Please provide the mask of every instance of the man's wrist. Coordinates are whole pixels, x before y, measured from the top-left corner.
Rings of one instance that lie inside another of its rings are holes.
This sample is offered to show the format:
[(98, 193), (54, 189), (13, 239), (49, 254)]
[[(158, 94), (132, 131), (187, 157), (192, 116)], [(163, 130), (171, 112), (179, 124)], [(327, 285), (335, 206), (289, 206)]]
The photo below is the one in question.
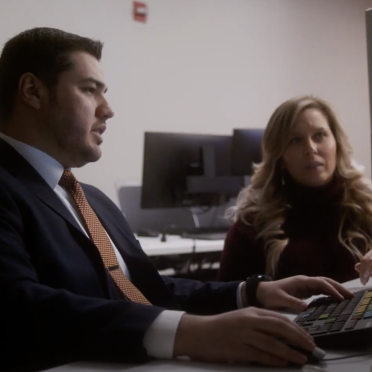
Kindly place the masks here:
[(241, 299), (241, 303), (243, 307), (248, 307), (249, 305), (247, 300), (246, 289), (246, 282), (243, 282), (240, 289)]
[[(272, 281), (272, 278), (268, 276), (264, 275), (255, 275), (247, 278), (246, 282), (245, 283), (245, 287), (243, 284), (243, 286), (245, 290), (245, 296), (246, 306), (264, 307), (263, 306), (258, 300), (257, 297), (257, 291), (259, 286), (261, 282), (265, 282)], [(244, 305), (244, 301), (243, 298), (245, 297), (241, 297)]]
[(203, 317), (194, 315), (184, 314), (179, 322), (175, 337), (174, 347), (173, 352), (173, 357), (187, 356), (192, 357), (194, 352), (195, 342), (202, 336), (197, 333), (199, 331), (203, 332), (201, 329), (202, 321), (208, 317)]

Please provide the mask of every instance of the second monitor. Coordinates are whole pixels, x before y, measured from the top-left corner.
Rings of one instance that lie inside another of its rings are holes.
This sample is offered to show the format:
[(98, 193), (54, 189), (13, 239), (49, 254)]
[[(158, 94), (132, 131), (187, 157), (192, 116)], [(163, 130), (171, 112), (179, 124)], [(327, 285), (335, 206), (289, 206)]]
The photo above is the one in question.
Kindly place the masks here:
[(232, 141), (231, 170), (232, 175), (243, 176), (243, 175), (250, 176), (254, 173), (253, 164), (258, 163), (262, 161), (262, 142), (264, 134), (264, 129), (253, 129), (234, 129)]
[(222, 203), (221, 195), (236, 196), (237, 188), (231, 189), (231, 183), (230, 174), (232, 137), (221, 135), (208, 135), (152, 132), (145, 133), (141, 204), (142, 208), (169, 208), (173, 207), (186, 208), (197, 206), (209, 206), (218, 205)]
[(232, 197), (236, 197), (240, 190), (250, 182), (250, 177), (253, 172), (253, 164), (261, 161), (261, 148), (264, 129), (234, 129), (233, 136), (223, 135), (189, 134), (179, 133), (145, 132), (141, 208), (188, 208), (196, 206), (215, 206), (225, 202)]

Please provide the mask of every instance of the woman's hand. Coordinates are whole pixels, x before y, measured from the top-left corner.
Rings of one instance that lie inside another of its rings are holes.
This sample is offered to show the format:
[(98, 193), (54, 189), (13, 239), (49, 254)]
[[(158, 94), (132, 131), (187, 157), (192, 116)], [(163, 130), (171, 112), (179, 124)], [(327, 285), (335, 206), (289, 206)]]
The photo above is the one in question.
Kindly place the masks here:
[(372, 274), (372, 251), (369, 251), (368, 253), (364, 255), (360, 262), (355, 265), (355, 270), (359, 272), (360, 279), (362, 284), (366, 285), (370, 278)]

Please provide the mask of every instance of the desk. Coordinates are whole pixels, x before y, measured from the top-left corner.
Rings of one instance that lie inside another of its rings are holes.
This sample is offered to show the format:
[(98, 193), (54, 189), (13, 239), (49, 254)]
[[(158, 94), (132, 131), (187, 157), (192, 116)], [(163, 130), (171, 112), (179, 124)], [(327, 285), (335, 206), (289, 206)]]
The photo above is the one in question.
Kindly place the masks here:
[[(187, 361), (162, 361), (158, 360), (142, 365), (118, 365), (106, 363), (96, 363), (84, 362), (76, 363), (51, 369), (44, 372), (123, 372), (199, 372), (280, 372), (292, 372), (301, 371), (301, 367), (294, 367), (282, 369), (276, 369), (267, 367), (255, 366), (241, 366), (217, 364), (210, 364)], [(372, 364), (372, 356), (366, 356), (337, 361), (323, 363), (318, 366), (329, 372), (370, 372), (370, 367)], [(337, 356), (337, 354), (329, 353), (327, 357)]]
[(195, 248), (195, 253), (215, 252), (219, 252), (223, 250), (224, 240), (208, 240), (188, 239), (177, 236), (171, 235), (167, 235), (167, 242), (161, 242), (159, 237), (137, 237), (145, 253), (149, 256), (171, 255), (176, 254), (191, 254)]
[[(48, 372), (119, 372), (123, 371), (128, 372), (212, 372), (273, 372), (277, 371), (288, 372), (301, 371), (301, 367), (294, 367), (282, 369), (277, 369), (258, 366), (242, 366), (218, 364), (206, 364), (187, 360), (183, 361), (176, 360), (170, 361), (157, 360), (143, 365), (114, 364), (106, 363), (80, 362), (59, 367), (48, 370)], [(365, 356), (336, 361), (323, 362), (318, 366), (330, 372), (370, 372), (370, 366), (372, 366), (372, 354)], [(357, 290), (362, 288), (359, 279), (357, 279), (343, 284), (348, 288), (352, 290)], [(326, 359), (349, 354), (346, 352), (327, 351)]]
[(161, 242), (160, 237), (137, 237), (144, 251), (151, 259), (161, 275), (179, 275), (183, 277), (192, 274), (194, 278), (203, 281), (215, 280), (217, 270), (219, 266), (220, 254), (224, 245), (224, 240), (204, 240), (181, 238), (180, 236), (168, 235), (166, 242)]

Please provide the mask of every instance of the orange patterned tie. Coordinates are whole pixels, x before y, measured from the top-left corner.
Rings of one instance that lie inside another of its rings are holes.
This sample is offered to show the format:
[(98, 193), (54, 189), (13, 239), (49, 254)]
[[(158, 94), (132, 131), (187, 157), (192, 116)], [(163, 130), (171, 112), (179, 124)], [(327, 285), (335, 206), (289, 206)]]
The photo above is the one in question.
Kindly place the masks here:
[(65, 170), (59, 182), (72, 196), (85, 222), (91, 239), (96, 246), (101, 256), (103, 262), (110, 275), (125, 296), (133, 302), (150, 305), (150, 303), (144, 296), (131, 282), (122, 271), (117, 260), (113, 247), (108, 237), (104, 228), (93, 210), (86, 199), (82, 188), (71, 171)]

